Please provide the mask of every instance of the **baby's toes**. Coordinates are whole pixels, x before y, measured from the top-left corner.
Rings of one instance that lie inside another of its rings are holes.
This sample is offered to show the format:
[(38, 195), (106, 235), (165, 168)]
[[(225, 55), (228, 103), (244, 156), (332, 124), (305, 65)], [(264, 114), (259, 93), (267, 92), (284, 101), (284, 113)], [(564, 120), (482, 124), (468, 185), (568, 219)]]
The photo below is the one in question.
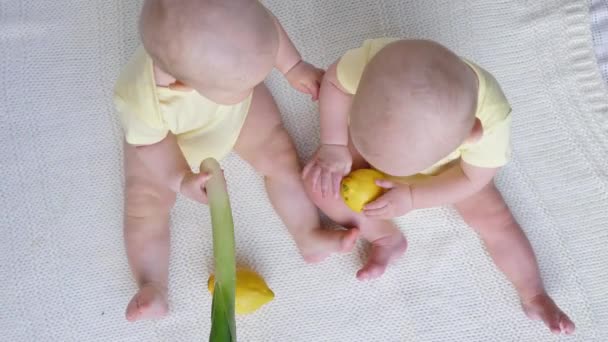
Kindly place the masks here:
[(388, 265), (384, 264), (376, 263), (372, 261), (368, 261), (368, 263), (362, 269), (358, 271), (356, 276), (359, 281), (363, 281), (372, 280), (378, 278), (383, 275)]
[(567, 335), (570, 335), (574, 333), (575, 329), (575, 325), (570, 319), (567, 315), (562, 312), (559, 324), (561, 332)]
[(135, 295), (129, 303), (127, 307), (125, 315), (128, 321), (137, 321), (143, 319), (151, 319), (163, 317), (168, 312), (168, 307), (166, 297), (166, 292), (151, 285), (142, 287)]
[(128, 321), (134, 321), (138, 320), (141, 315), (141, 310), (139, 300), (140, 302), (140, 293), (138, 292), (131, 300), (128, 305), (126, 310), (125, 315)]
[(352, 250), (356, 244), (359, 234), (359, 230), (355, 228), (345, 231), (342, 239), (340, 252), (345, 253), (352, 251)]

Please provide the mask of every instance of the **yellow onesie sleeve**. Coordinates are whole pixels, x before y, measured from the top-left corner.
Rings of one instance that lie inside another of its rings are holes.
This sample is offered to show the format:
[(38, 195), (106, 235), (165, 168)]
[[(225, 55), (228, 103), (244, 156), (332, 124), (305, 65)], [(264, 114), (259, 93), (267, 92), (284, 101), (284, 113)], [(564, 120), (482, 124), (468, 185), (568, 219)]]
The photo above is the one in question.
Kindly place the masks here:
[(149, 145), (157, 143), (164, 139), (167, 135), (169, 130), (163, 127), (161, 123), (157, 122), (152, 115), (145, 115), (145, 112), (130, 109), (129, 104), (116, 96), (114, 99), (115, 106), (119, 114), (119, 118), (121, 122), (127, 143), (134, 145)]
[(481, 122), (483, 129), (483, 134), (478, 142), (463, 147), (461, 157), (463, 161), (471, 165), (484, 168), (496, 168), (501, 167), (508, 163), (511, 156), (510, 138), (511, 130), (511, 107), (498, 82), (491, 74), (480, 67), (470, 62), (465, 60), (478, 76), (479, 84), (478, 102), (476, 116)]
[(156, 143), (164, 139), (167, 135), (169, 131), (160, 113), (153, 75), (152, 64), (143, 48), (139, 48), (123, 70), (116, 84), (114, 92), (114, 103), (122, 125), (127, 143), (134, 145), (148, 145)]
[(397, 38), (380, 38), (378, 39), (374, 39), (366, 40), (361, 47), (347, 51), (339, 61), (337, 67), (337, 76), (338, 80), (342, 86), (348, 93), (352, 95), (356, 94), (358, 86), (366, 66), (377, 53), (388, 44), (398, 40)]
[(511, 115), (509, 115), (503, 120), (496, 123), (489, 131), (484, 133), (481, 139), (476, 143), (464, 149), (461, 156), (462, 160), (468, 164), (483, 168), (497, 168), (506, 165), (510, 159), (511, 155), (510, 141), (511, 123)]

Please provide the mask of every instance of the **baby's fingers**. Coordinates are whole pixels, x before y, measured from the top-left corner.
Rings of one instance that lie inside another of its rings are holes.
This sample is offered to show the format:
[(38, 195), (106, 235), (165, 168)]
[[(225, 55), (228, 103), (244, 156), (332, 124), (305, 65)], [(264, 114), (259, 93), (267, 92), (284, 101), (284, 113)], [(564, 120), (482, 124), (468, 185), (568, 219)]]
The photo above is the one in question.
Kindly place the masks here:
[(332, 174), (331, 172), (327, 170), (323, 170), (322, 174), (321, 175), (321, 186), (322, 194), (323, 198), (325, 198), (333, 193)]
[(305, 94), (309, 94), (312, 95), (309, 88), (305, 83), (299, 82), (293, 86), (298, 91)]
[(308, 90), (308, 93), (312, 96), (312, 100), (315, 101), (317, 101), (319, 97), (320, 89), (320, 81), (316, 80), (313, 80), (312, 83), (307, 86)]
[(317, 194), (320, 190), (320, 181), (322, 169), (319, 167), (317, 166), (313, 168), (311, 177), (312, 179), (312, 186), (313, 192), (317, 192)]
[(396, 185), (394, 182), (387, 180), (381, 179), (377, 179), (375, 182), (378, 186), (383, 188), (386, 189), (391, 189), (396, 187)]
[(203, 186), (203, 188), (208, 181), (208, 180), (212, 178), (212, 175), (209, 173), (200, 173), (197, 178), (197, 182)]
[(365, 205), (364, 208), (365, 211), (372, 210), (377, 210), (386, 207), (390, 204), (390, 200), (385, 197), (386, 196), (382, 196), (376, 200)]
[(187, 197), (195, 201), (200, 203), (207, 204), (208, 200), (206, 192), (204, 188), (198, 188), (190, 189), (186, 190), (183, 194)]
[(302, 178), (305, 179), (307, 178), (310, 172), (315, 165), (316, 164), (314, 159), (307, 163), (302, 172)]
[(204, 189), (200, 195), (200, 202), (206, 204), (208, 204), (208, 199), (206, 191)]
[(390, 208), (389, 206), (385, 206), (377, 209), (365, 209), (364, 212), (365, 216), (372, 218), (381, 219), (387, 219), (389, 218)]
[(338, 198), (340, 193), (341, 182), (342, 178), (342, 174), (334, 172), (332, 175), (333, 183), (334, 198)]

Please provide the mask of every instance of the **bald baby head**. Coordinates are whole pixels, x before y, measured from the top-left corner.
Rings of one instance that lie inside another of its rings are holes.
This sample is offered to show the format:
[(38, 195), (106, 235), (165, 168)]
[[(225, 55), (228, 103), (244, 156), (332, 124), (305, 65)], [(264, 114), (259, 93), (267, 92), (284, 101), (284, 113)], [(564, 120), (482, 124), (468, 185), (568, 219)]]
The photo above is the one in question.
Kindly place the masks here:
[(278, 48), (278, 34), (273, 17), (257, 0), (179, 0), (146, 0), (143, 7), (140, 22), (140, 29), (144, 47), (153, 59), (157, 66), (180, 81), (206, 95), (210, 93), (234, 93), (249, 91), (266, 77), (273, 67)]
[(364, 158), (375, 167), (387, 173), (398, 176), (404, 176), (421, 172), (452, 152), (469, 137), (474, 126), (477, 94), (477, 80), (474, 73), (460, 58), (444, 47), (434, 42), (418, 40), (392, 42), (379, 52), (366, 67), (352, 105), (350, 129), (353, 142)]

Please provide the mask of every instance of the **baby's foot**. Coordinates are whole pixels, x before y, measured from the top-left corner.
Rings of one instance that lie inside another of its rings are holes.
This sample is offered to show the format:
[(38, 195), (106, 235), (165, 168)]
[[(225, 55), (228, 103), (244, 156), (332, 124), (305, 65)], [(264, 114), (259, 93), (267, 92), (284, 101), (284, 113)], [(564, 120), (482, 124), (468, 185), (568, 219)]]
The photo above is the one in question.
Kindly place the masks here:
[(374, 279), (380, 277), (385, 271), (389, 264), (402, 256), (405, 252), (407, 248), (407, 241), (403, 234), (400, 231), (398, 235), (385, 237), (372, 242), (372, 244), (370, 256), (365, 266), (357, 272), (357, 279), (361, 281)]
[(160, 318), (166, 315), (168, 311), (168, 307), (166, 290), (150, 284), (147, 284), (140, 288), (128, 305), (126, 311), (126, 316), (127, 320), (132, 322), (145, 319), (153, 319)]
[(351, 229), (345, 230), (332, 230), (318, 229), (309, 234), (298, 241), (298, 246), (305, 261), (309, 263), (318, 263), (324, 260), (333, 253), (348, 253), (354, 248), (359, 234), (359, 230), (355, 228)]
[(555, 334), (564, 334), (569, 335), (575, 332), (575, 325), (565, 313), (559, 309), (559, 308), (547, 294), (542, 294), (522, 303), (523, 308), (526, 314), (530, 319), (537, 320), (542, 320), (547, 327)]

